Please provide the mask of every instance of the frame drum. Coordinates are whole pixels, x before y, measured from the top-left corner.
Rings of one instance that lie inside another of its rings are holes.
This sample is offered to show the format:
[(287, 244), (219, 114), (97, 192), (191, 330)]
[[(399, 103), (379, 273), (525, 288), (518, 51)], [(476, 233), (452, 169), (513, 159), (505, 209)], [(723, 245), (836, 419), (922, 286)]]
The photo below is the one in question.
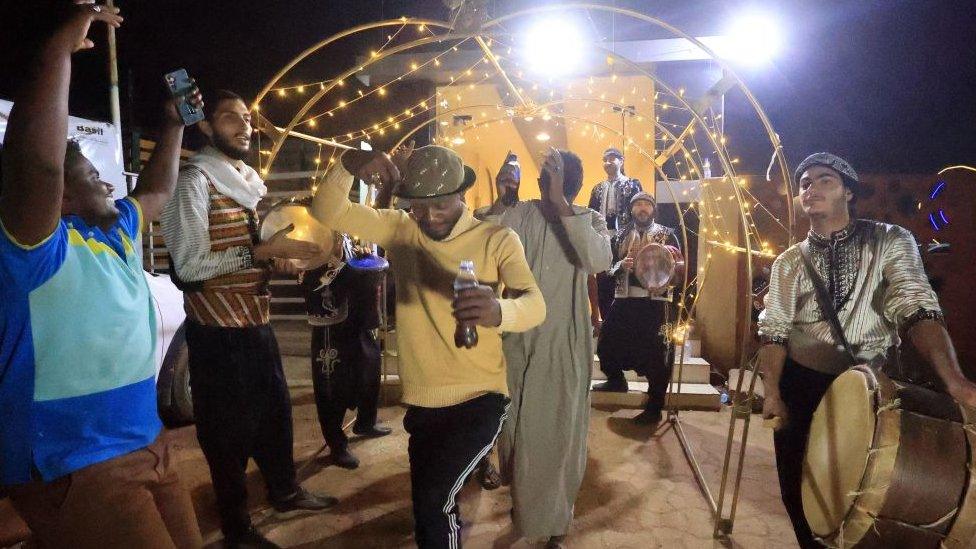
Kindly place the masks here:
[(804, 511), (812, 532), (830, 547), (908, 547), (912, 548), (973, 547), (976, 539), (976, 490), (969, 488), (973, 481), (971, 447), (973, 436), (971, 425), (964, 428), (965, 411), (947, 395), (913, 385), (894, 382), (882, 373), (865, 366), (857, 366), (837, 377), (828, 390), (813, 416), (803, 469), (802, 494)]
[(634, 274), (644, 288), (651, 292), (660, 292), (669, 286), (675, 278), (683, 274), (685, 266), (685, 262), (680, 251), (674, 246), (651, 243), (643, 247), (636, 255), (634, 261)]
[[(273, 205), (264, 216), (261, 221), (259, 229), (259, 236), (262, 241), (266, 241), (279, 231), (293, 224), (295, 229), (286, 236), (292, 239), (316, 243), (325, 250), (334, 250), (336, 234), (310, 215), (308, 199), (286, 199)], [(309, 260), (292, 260), (298, 269), (307, 270), (315, 268), (323, 263), (319, 258)]]

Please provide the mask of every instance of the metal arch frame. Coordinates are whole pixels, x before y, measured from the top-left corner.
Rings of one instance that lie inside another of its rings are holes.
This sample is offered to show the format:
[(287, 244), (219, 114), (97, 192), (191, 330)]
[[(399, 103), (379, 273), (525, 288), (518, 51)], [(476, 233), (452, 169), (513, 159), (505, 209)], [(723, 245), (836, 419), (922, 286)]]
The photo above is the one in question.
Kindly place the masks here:
[[(767, 116), (752, 93), (734, 71), (707, 46), (693, 37), (661, 20), (632, 10), (597, 4), (576, 3), (563, 5), (549, 5), (530, 8), (488, 21), (476, 33), (447, 33), (442, 35), (422, 38), (384, 51), (359, 67), (346, 71), (327, 87), (323, 87), (309, 99), (295, 115), (275, 142), (267, 163), (268, 168), (272, 165), (286, 138), (307, 112), (342, 80), (354, 74), (363, 68), (397, 53), (427, 44), (481, 37), (489, 30), (515, 18), (556, 11), (577, 10), (590, 10), (614, 13), (655, 25), (689, 41), (710, 56), (733, 78), (759, 118), (773, 147), (787, 193), (792, 196), (795, 186), (788, 169), (782, 145)], [(668, 413), (687, 458), (712, 509), (715, 522), (714, 537), (726, 537), (731, 534), (738, 497), (751, 413), (742, 414), (734, 407), (730, 423), (719, 500), (715, 503), (697, 465), (694, 455), (683, 434), (676, 414)], [(753, 272), (752, 257), (752, 244), (750, 224), (744, 209), (742, 192), (735, 183), (735, 172), (725, 150), (711, 135), (700, 113), (665, 84), (629, 60), (612, 52), (607, 52), (633, 70), (650, 78), (685, 105), (694, 118), (691, 124), (700, 124), (719, 156), (726, 177), (731, 183), (738, 205), (746, 253), (746, 276), (750, 280)], [(282, 69), (260, 94), (255, 106), (284, 74), (304, 58), (339, 38), (362, 31), (389, 25), (424, 24), (450, 29), (450, 25), (442, 21), (405, 20), (401, 18), (357, 27), (335, 35), (306, 50)], [(736, 422), (741, 414), (744, 424), (729, 516), (725, 518), (723, 513), (729, 475)], [(795, 229), (795, 211), (787, 207), (788, 225), (788, 243), (792, 245)], [(745, 357), (746, 337), (738, 342), (738, 350), (747, 371), (751, 366)], [(742, 308), (742, 320), (749, 321), (751, 314), (751, 300), (746, 300)], [(745, 403), (747, 407), (752, 403), (756, 376), (753, 376)], [(738, 388), (741, 392), (742, 379), (740, 375)]]
[(341, 39), (351, 35), (388, 26), (409, 25), (423, 25), (447, 29), (451, 29), (451, 23), (438, 20), (411, 18), (400, 18), (381, 21), (360, 25), (332, 35), (301, 52), (290, 61), (269, 80), (255, 98), (254, 104), (258, 106), (264, 98), (289, 71), (302, 61), (319, 50)]

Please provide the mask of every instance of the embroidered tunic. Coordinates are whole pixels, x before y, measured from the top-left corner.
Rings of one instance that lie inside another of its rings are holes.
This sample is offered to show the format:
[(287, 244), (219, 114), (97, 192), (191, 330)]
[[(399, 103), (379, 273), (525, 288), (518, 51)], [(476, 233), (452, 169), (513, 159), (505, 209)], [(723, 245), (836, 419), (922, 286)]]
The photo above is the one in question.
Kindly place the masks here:
[(622, 228), (631, 222), (630, 202), (634, 195), (643, 190), (639, 180), (621, 176), (616, 181), (604, 181), (596, 185), (592, 191), (588, 206), (599, 213), (605, 218), (608, 227), (612, 232)]
[[(936, 296), (928, 282), (914, 237), (903, 227), (867, 220), (855, 220), (842, 231), (826, 236), (811, 231), (807, 237), (814, 266), (825, 283), (846, 336), (859, 358), (867, 361), (883, 355), (899, 343), (898, 328), (906, 329), (922, 318), (942, 320), (942, 312)], [(798, 244), (778, 256), (772, 267), (769, 292), (765, 299), (765, 308), (759, 319), (759, 335), (765, 342), (786, 345), (792, 358), (807, 367), (825, 373), (838, 374), (848, 367), (839, 355), (828, 321), (818, 307), (812, 283), (806, 273)]]

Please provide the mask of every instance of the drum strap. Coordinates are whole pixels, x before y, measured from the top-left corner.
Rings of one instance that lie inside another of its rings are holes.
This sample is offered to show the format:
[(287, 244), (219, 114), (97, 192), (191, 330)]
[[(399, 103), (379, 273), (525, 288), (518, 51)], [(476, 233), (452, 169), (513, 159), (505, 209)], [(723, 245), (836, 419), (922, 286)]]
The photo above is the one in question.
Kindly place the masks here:
[(857, 364), (858, 359), (846, 337), (844, 331), (825, 285), (822, 279), (814, 266), (810, 256), (808, 241), (804, 241), (799, 244), (799, 248), (806, 272), (811, 280), (814, 288), (816, 300), (821, 311), (827, 319), (836, 342), (846, 355), (851, 365)]

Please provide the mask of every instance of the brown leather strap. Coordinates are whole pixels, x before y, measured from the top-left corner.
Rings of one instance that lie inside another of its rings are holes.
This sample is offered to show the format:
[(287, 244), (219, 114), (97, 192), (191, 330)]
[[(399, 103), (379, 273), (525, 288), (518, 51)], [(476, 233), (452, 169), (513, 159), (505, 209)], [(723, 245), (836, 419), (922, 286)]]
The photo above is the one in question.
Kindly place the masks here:
[(812, 282), (814, 287), (816, 300), (821, 311), (829, 322), (835, 340), (845, 353), (851, 365), (857, 364), (858, 360), (844, 333), (843, 329), (824, 283), (813, 265), (809, 252), (809, 244), (806, 240), (798, 244), (806, 271)]

